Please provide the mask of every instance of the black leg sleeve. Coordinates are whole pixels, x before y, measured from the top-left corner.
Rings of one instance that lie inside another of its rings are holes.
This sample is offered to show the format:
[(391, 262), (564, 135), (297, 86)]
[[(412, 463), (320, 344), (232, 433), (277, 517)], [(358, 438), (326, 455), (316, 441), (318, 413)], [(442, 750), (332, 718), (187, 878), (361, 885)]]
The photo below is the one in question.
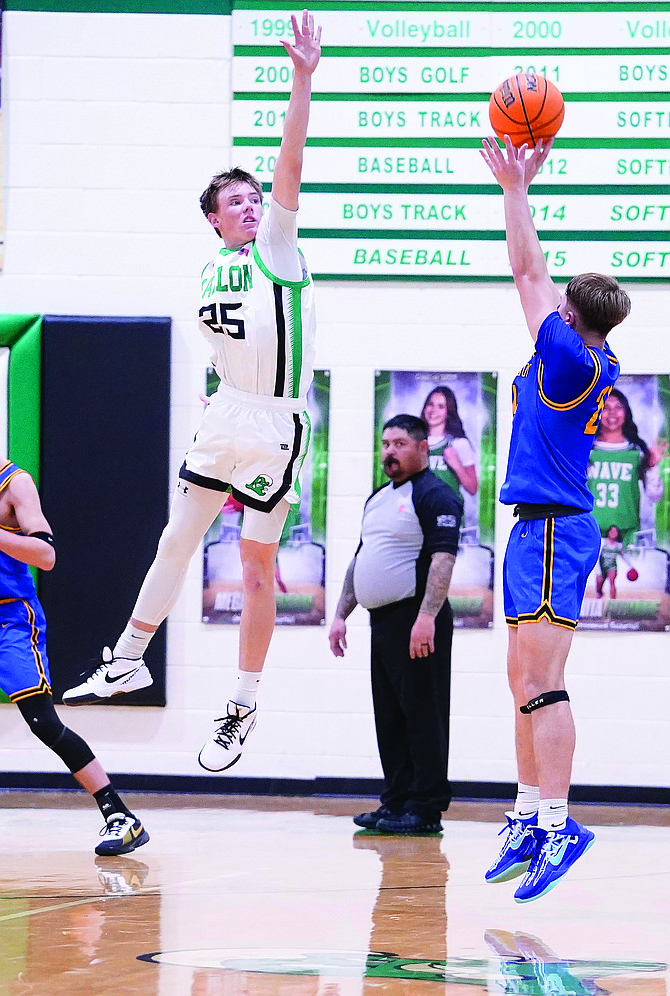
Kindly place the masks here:
[(33, 734), (60, 757), (72, 773), (79, 771), (94, 759), (95, 755), (83, 739), (64, 725), (55, 710), (51, 693), (44, 692), (19, 700), (16, 704)]

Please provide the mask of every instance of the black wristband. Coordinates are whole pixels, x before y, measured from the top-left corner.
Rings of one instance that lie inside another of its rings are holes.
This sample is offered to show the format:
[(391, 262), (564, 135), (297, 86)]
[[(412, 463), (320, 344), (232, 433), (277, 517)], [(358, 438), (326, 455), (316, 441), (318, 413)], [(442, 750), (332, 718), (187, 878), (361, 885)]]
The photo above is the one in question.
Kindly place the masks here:
[(37, 531), (28, 535), (31, 537), (40, 539), (47, 543), (51, 546), (55, 548), (55, 543), (54, 538), (52, 534), (45, 531)]

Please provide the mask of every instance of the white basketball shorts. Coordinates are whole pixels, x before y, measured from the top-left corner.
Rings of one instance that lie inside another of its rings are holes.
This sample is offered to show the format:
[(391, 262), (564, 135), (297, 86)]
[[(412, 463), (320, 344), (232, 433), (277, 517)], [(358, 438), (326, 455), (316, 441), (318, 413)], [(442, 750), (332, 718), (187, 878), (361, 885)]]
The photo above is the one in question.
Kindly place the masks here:
[(290, 505), (300, 502), (300, 475), (310, 440), (311, 424), (305, 406), (305, 399), (278, 398), (246, 394), (221, 384), (205, 410), (201, 425), (179, 473), (180, 478), (202, 487), (223, 492), (231, 491), (234, 497), (247, 507), (269, 513), (283, 497)]

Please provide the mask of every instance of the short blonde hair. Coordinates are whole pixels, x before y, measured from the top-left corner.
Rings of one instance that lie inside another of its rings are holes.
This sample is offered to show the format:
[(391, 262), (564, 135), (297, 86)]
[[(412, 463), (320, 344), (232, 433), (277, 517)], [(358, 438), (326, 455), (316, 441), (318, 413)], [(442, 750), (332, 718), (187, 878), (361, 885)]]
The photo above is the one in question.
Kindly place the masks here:
[(615, 278), (596, 273), (584, 273), (572, 278), (566, 287), (566, 299), (575, 309), (588, 330), (596, 332), (605, 338), (611, 329), (622, 322), (630, 312), (631, 304), (628, 294), (620, 286)]

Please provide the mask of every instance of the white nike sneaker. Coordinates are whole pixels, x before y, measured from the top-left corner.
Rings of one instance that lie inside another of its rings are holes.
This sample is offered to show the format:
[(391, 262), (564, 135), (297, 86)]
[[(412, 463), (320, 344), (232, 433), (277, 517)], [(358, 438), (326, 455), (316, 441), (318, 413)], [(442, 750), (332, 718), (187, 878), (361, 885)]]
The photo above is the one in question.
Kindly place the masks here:
[(257, 717), (256, 707), (251, 709), (229, 700), (227, 707), (227, 716), (214, 720), (217, 725), (213, 737), (207, 741), (201, 750), (198, 759), (200, 766), (209, 771), (217, 772), (225, 770), (235, 764), (241, 756), (244, 745), (248, 736), (255, 726)]
[(121, 693), (126, 693), (153, 685), (153, 679), (143, 659), (114, 658), (110, 647), (104, 647), (101, 653), (101, 663), (83, 683), (64, 692), (62, 698), (63, 704), (73, 706), (98, 703)]

